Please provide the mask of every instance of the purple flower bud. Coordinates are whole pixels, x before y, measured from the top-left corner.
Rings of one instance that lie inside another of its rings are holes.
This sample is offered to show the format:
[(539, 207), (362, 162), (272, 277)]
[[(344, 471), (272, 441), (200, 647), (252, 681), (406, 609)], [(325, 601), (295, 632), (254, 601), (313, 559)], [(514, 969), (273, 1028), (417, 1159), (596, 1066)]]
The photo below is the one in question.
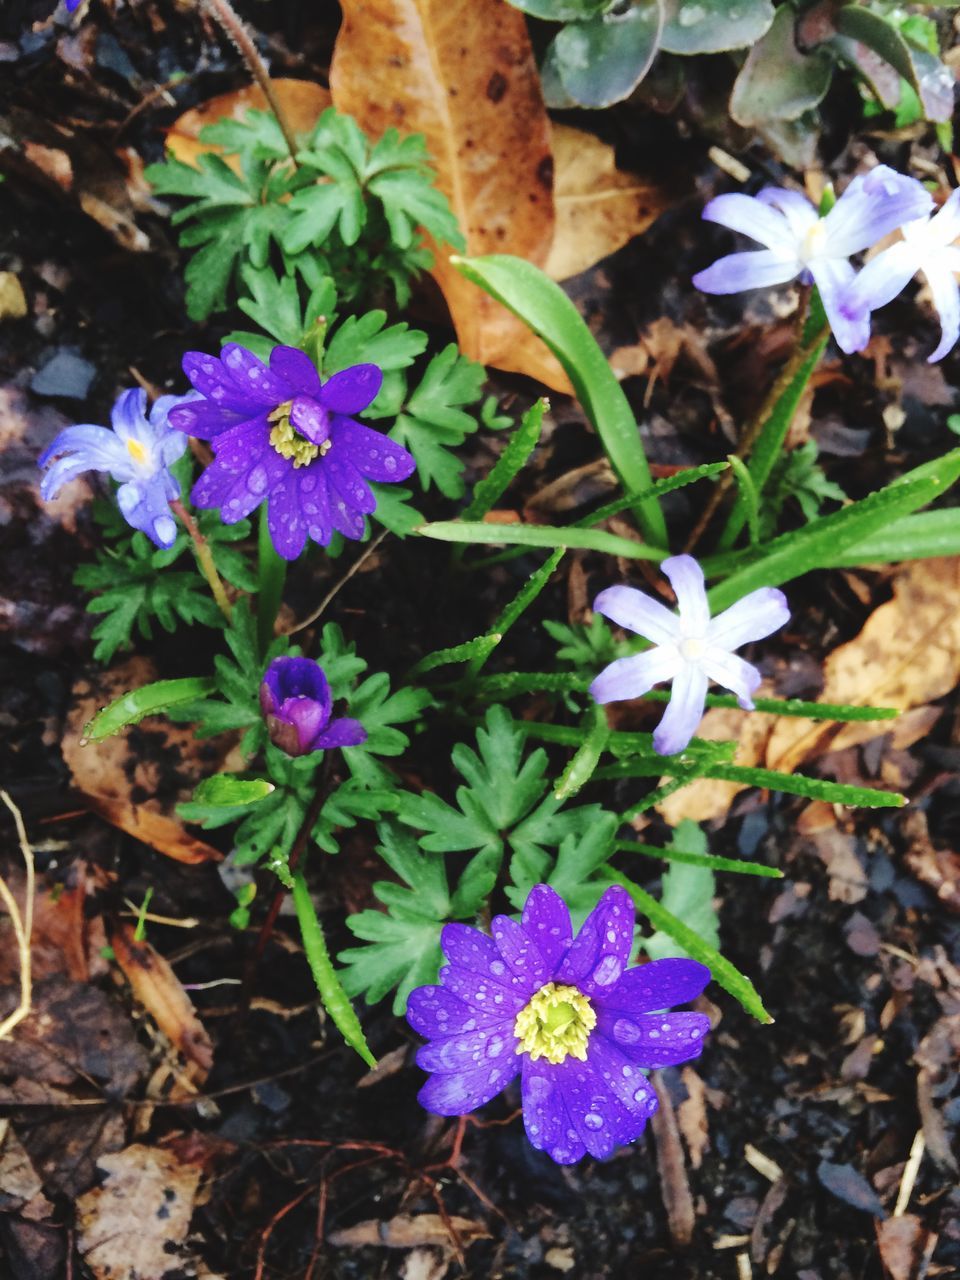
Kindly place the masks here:
[(307, 658), (286, 656), (277, 658), (269, 665), (260, 688), (260, 705), (267, 723), (270, 740), (290, 756), (297, 757), (317, 750), (359, 745), (366, 741), (367, 733), (358, 721), (346, 717), (331, 721), (332, 699), (325, 674), (318, 663)]

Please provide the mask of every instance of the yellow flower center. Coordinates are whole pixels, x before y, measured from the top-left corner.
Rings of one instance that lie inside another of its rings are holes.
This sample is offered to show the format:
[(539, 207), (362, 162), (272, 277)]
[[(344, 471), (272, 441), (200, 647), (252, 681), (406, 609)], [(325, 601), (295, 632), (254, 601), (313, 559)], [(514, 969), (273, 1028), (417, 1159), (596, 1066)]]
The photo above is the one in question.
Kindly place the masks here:
[(561, 1064), (569, 1054), (582, 1061), (586, 1060), (589, 1035), (598, 1020), (589, 999), (573, 986), (550, 982), (543, 986), (517, 1015), (514, 1032), (519, 1042), (516, 1053), (529, 1053), (532, 1062), (544, 1056), (550, 1063)]
[(144, 445), (134, 438), (129, 438), (126, 442), (126, 446), (135, 463), (140, 464), (144, 463), (147, 459), (147, 451)]
[(278, 406), (268, 416), (268, 421), (275, 424), (270, 431), (269, 442), (280, 456), (292, 460), (295, 468), (307, 466), (318, 456), (324, 456), (332, 446), (332, 441), (328, 439), (318, 446), (300, 435), (290, 423), (289, 416), (293, 401), (287, 401)]

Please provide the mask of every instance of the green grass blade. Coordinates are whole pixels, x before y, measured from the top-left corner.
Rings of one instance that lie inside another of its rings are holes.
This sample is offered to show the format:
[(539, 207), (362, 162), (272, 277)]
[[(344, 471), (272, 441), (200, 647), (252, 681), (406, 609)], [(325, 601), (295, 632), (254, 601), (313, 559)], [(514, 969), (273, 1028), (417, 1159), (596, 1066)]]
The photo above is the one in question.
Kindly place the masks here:
[(446, 542), (490, 545), (559, 548), (583, 548), (606, 553), (610, 555), (658, 561), (665, 558), (666, 552), (602, 530), (525, 524), (503, 525), (485, 522), (439, 521), (417, 526), (415, 533)]
[(576, 795), (589, 781), (596, 769), (610, 735), (605, 708), (596, 705), (589, 714), (590, 725), (579, 748), (564, 770), (554, 789), (554, 797), (560, 801), (567, 801)]
[(783, 878), (783, 872), (776, 868), (755, 862), (657, 847), (635, 841), (618, 841), (614, 848), (619, 852), (631, 853), (646, 857), (704, 867), (715, 870), (732, 872), (768, 878)]
[(747, 1012), (764, 1024), (774, 1021), (764, 1007), (761, 999), (752, 982), (715, 949), (630, 879), (613, 869), (604, 868), (603, 878), (619, 884), (629, 892), (638, 910), (659, 930), (669, 935), (694, 959), (708, 967), (714, 980), (740, 1003)]
[[(539, 595), (560, 563), (564, 553), (563, 549), (557, 549), (530, 577), (515, 597), (504, 609), (491, 630), (491, 636), (496, 635), (498, 643)], [(475, 677), (483, 666), (492, 649), (472, 657), (467, 670), (467, 676), (470, 680)]]
[(407, 681), (444, 665), (451, 665), (470, 660), (477, 657), (486, 657), (499, 643), (502, 638), (501, 633), (493, 632), (475, 638), (459, 645), (434, 651), (424, 656), (408, 673)]
[[(651, 487), (651, 477), (634, 413), (604, 354), (577, 309), (561, 288), (529, 261), (506, 255), (493, 255), (476, 258), (451, 257), (451, 261), (464, 276), (507, 307), (547, 344), (564, 368), (587, 415), (597, 431), (609, 460), (628, 493), (638, 493)], [(667, 532), (663, 516), (655, 497), (642, 502), (637, 515), (646, 539), (660, 549), (667, 546)]]
[(905, 516), (835, 556), (830, 557), (825, 567), (855, 567), (920, 559), (960, 555), (960, 508), (950, 508), (923, 512)]
[(544, 414), (550, 403), (542, 397), (527, 411), (491, 471), (476, 485), (472, 499), (462, 513), (462, 520), (469, 522), (479, 520), (488, 513), (526, 463), (539, 440)]
[(161, 713), (176, 705), (209, 695), (215, 691), (216, 681), (211, 677), (189, 677), (153, 682), (123, 695), (98, 712), (83, 729), (83, 742), (101, 741), (148, 716)]
[(715, 477), (728, 469), (729, 464), (725, 462), (703, 464), (693, 468), (687, 468), (674, 475), (658, 481), (645, 491), (618, 499), (599, 508), (587, 516), (573, 523), (572, 528), (586, 528), (600, 523), (651, 498), (662, 496), (702, 479)]

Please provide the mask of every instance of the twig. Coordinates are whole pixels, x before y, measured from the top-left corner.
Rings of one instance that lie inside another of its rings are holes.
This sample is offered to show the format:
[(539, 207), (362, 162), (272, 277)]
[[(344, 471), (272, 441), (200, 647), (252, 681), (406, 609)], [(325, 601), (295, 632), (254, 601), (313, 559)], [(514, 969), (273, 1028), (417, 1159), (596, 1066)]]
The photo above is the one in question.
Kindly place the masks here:
[(336, 595), (357, 572), (384, 540), (390, 530), (383, 529), (369, 544), (358, 558), (333, 586), (323, 598), (317, 608), (305, 619), (279, 634), (290, 635), (306, 628), (318, 620)]
[(898, 1217), (904, 1214), (911, 1198), (925, 1150), (925, 1139), (922, 1127), (917, 1132), (913, 1140), (907, 1161), (903, 1172), (893, 1213), (893, 1217)]
[(264, 94), (281, 130), (292, 160), (297, 165), (298, 146), (295, 135), (281, 103), (266, 66), (256, 46), (249, 29), (233, 8), (229, 0), (203, 0), (205, 6), (222, 28), (238, 50)]
[(24, 911), (22, 915), (14, 896), (4, 880), (0, 877), (0, 896), (9, 913), (17, 945), (20, 971), (20, 999), (18, 1005), (0, 1024), (0, 1040), (7, 1038), (16, 1026), (30, 1015), (32, 1004), (32, 989), (30, 945), (32, 936), (35, 884), (35, 864), (33, 852), (28, 840), (21, 812), (7, 792), (0, 788), (0, 797), (13, 817), (26, 870)]
[(179, 497), (170, 503), (171, 508), (180, 519), (193, 543), (196, 557), (200, 570), (209, 585), (216, 604), (228, 622), (232, 619), (232, 608), (214, 561), (209, 545), (192, 516)]

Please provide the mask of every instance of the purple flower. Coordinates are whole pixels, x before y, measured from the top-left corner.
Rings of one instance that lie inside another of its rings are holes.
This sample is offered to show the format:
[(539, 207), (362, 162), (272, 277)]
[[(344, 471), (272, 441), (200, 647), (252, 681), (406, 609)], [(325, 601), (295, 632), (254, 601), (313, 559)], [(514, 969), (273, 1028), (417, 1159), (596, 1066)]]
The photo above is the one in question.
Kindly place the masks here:
[(227, 344), (220, 357), (189, 351), (183, 358), (183, 370), (203, 398), (177, 411), (173, 421), (181, 430), (210, 441), (216, 458), (195, 483), (191, 499), (200, 508), (220, 507), (222, 520), (229, 525), (249, 515), (262, 501), (269, 500), (268, 527), (274, 546), (282, 558), (296, 559), (308, 536), (325, 547), (336, 529), (353, 540), (363, 537), (365, 515), (375, 510), (377, 500), (365, 480), (400, 481), (412, 473), (416, 462), (410, 453), (379, 432), (362, 425), (348, 416), (367, 408), (379, 391), (383, 376), (376, 364), (355, 365), (322, 382), (312, 361), (299, 349), (280, 345), (272, 350), (269, 369), (254, 355), (237, 344)]
[(628, 969), (634, 929), (634, 909), (628, 893), (618, 885), (608, 888), (574, 940), (567, 906), (551, 887), (541, 884), (530, 890), (519, 924), (505, 915), (493, 918), (492, 937), (463, 924), (446, 924), (441, 941), (448, 964), (440, 970), (439, 985), (419, 987), (408, 998), (407, 1020), (429, 1042), (418, 1050), (417, 1063), (432, 1074), (418, 1096), (427, 1111), (446, 1116), (465, 1114), (485, 1104), (521, 1074), (524, 1125), (531, 1144), (561, 1164), (571, 1164), (587, 1153), (602, 1159), (641, 1134), (658, 1101), (643, 1071), (682, 1062), (699, 1055), (710, 1020), (703, 1014), (657, 1012), (697, 996), (710, 978), (709, 969), (689, 959), (667, 959)]
[(909, 221), (927, 215), (933, 202), (921, 184), (882, 165), (854, 178), (829, 212), (822, 218), (813, 204), (800, 192), (779, 188), (766, 188), (755, 197), (737, 193), (719, 195), (705, 206), (703, 218), (744, 234), (766, 246), (761, 250), (729, 254), (692, 278), (695, 285), (706, 293), (723, 294), (784, 283), (799, 276), (803, 282), (816, 284), (834, 335), (844, 352), (862, 351), (869, 339), (869, 319), (863, 315), (848, 316), (841, 305), (842, 294), (855, 275), (848, 257), (865, 249)]
[(89, 470), (109, 472), (120, 485), (116, 497), (123, 516), (132, 527), (145, 533), (158, 547), (167, 548), (175, 541), (177, 529), (169, 504), (180, 496), (180, 486), (168, 469), (187, 448), (187, 437), (171, 425), (171, 413), (191, 397), (164, 396), (157, 399), (147, 417), (145, 391), (131, 388), (120, 395), (111, 412), (112, 430), (97, 424), (79, 424), (63, 429), (37, 460), (41, 467), (53, 462), (41, 481), (40, 491), (44, 501), (54, 498), (63, 485)]
[(300, 756), (317, 750), (360, 745), (367, 740), (367, 732), (358, 721), (346, 717), (331, 721), (332, 700), (326, 676), (317, 662), (301, 657), (283, 656), (273, 660), (268, 667), (260, 688), (260, 705), (266, 720), (271, 741), (290, 756)]
[(843, 295), (840, 308), (854, 323), (865, 320), (869, 331), (869, 313), (891, 301), (918, 272), (924, 276), (941, 322), (941, 340), (927, 362), (939, 361), (955, 346), (960, 335), (960, 296), (956, 276), (960, 269), (960, 248), (954, 243), (960, 236), (960, 190), (955, 190), (940, 210), (930, 217), (911, 221), (902, 227), (903, 240), (882, 251), (869, 261)]
[(664, 560), (661, 566), (678, 596), (679, 616), (639, 590), (625, 586), (610, 587), (598, 594), (593, 609), (652, 642), (655, 647), (638, 654), (613, 661), (594, 679), (589, 690), (598, 704), (640, 697), (660, 682), (673, 681), (670, 701), (652, 738), (655, 751), (669, 756), (684, 749), (693, 736), (703, 715), (708, 684), (711, 679), (734, 693), (743, 709), (753, 710), (752, 695), (762, 680), (759, 671), (732, 652), (747, 642), (763, 638), (786, 623), (790, 615), (784, 594), (775, 588), (761, 588), (750, 593), (715, 618), (711, 618), (701, 568), (691, 556), (683, 555)]

